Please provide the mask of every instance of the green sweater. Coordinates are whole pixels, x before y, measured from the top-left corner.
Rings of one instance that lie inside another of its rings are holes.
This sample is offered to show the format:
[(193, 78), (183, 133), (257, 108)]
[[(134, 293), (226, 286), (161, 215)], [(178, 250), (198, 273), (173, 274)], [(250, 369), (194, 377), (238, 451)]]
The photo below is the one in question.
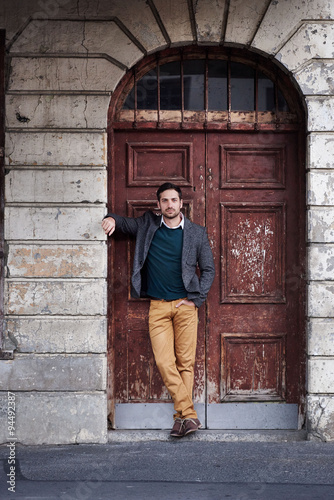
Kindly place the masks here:
[(155, 298), (167, 300), (174, 300), (187, 297), (187, 292), (184, 286), (182, 278), (182, 268), (181, 263), (182, 255), (183, 231), (181, 227), (176, 229), (169, 229), (163, 223), (160, 228), (155, 233), (147, 256), (146, 263), (147, 295)]

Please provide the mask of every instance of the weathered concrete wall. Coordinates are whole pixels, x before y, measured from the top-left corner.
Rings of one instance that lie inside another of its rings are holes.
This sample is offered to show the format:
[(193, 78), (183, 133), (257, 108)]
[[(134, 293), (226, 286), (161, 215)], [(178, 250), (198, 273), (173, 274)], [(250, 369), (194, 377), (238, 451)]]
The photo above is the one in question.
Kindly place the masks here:
[[(107, 256), (104, 235), (100, 226), (107, 199), (107, 152), (106, 139), (107, 113), (111, 93), (129, 65), (134, 64), (143, 54), (115, 22), (58, 21), (54, 19), (65, 11), (71, 18), (73, 3), (62, 1), (58, 7), (52, 1), (42, 17), (43, 2), (33, 2), (21, 17), (9, 10), (6, 24), (10, 57), (6, 102), (6, 219), (5, 229), (8, 248), (6, 289), (6, 330), (5, 347), (15, 350), (15, 360), (0, 363), (2, 417), (7, 404), (6, 389), (15, 392), (17, 403), (17, 437), (20, 442), (33, 444), (46, 443), (103, 442), (107, 440), (106, 365)], [(1, 440), (7, 440), (6, 425), (1, 423)], [(13, 44), (13, 35), (26, 26)], [(40, 18), (26, 23), (30, 16)]]
[[(169, 46), (190, 44), (243, 46), (272, 56), (292, 74), (303, 93), (308, 113), (307, 189), (308, 217), (308, 361), (308, 424), (311, 439), (334, 440), (334, 272), (334, 117), (334, 56), (332, 44), (334, 29), (334, 3), (330, 0), (230, 0), (163, 1), (127, 0), (78, 0), (28, 1), (11, 0), (3, 3), (0, 27), (6, 28), (9, 67), (6, 103), (6, 164), (6, 236), (8, 248), (6, 291), (7, 332), (6, 345), (17, 350), (14, 361), (0, 362), (0, 379), (5, 384), (7, 380), (18, 394), (18, 439), (26, 444), (88, 442), (105, 442), (106, 435), (106, 244), (100, 225), (107, 200), (106, 174), (107, 158), (107, 114), (110, 97), (125, 71), (146, 55)], [(2, 407), (4, 416), (7, 395), (4, 391)]]
[[(15, 436), (18, 442), (32, 445), (51, 444), (72, 444), (87, 443), (106, 442), (107, 438), (106, 422), (107, 418), (107, 406), (105, 394), (97, 392), (41, 392), (15, 392), (16, 414), (16, 427)], [(0, 393), (0, 419), (5, 422), (7, 410), (7, 393)], [(7, 425), (0, 425), (0, 443), (8, 442)]]

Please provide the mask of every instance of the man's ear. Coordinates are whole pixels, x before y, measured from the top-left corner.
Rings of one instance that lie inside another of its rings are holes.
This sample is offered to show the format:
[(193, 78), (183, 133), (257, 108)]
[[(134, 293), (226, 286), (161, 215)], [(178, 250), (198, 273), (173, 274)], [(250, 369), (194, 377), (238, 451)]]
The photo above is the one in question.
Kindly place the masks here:
[(159, 210), (161, 209), (159, 199), (157, 202), (157, 206)]
[(183, 206), (183, 199), (181, 199), (180, 202), (180, 208), (184, 207)]

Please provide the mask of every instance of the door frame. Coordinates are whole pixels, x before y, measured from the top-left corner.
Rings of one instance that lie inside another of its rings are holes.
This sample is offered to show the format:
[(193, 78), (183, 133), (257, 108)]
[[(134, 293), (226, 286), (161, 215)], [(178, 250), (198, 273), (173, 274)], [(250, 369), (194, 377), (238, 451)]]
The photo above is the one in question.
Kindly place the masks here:
[[(299, 318), (299, 322), (301, 330), (300, 335), (304, 357), (301, 361), (299, 383), (301, 394), (301, 400), (298, 418), (298, 428), (302, 427), (305, 421), (306, 371), (306, 352), (303, 348), (306, 344), (306, 193), (306, 178), (305, 171), (306, 149), (306, 121), (302, 97), (298, 92), (296, 87), (285, 72), (281, 70), (275, 62), (264, 57), (246, 50), (218, 47), (201, 47), (192, 46), (174, 49), (168, 49), (148, 56), (127, 72), (113, 93), (110, 103), (108, 114), (108, 212), (112, 212), (114, 208), (113, 203), (116, 187), (116, 163), (114, 147), (114, 130), (122, 130), (144, 129), (148, 132), (159, 129), (174, 130), (233, 130), (237, 134), (241, 134), (245, 130), (257, 133), (268, 131), (293, 131), (298, 133), (298, 168), (300, 173), (299, 194), (299, 253), (301, 265), (296, 271), (301, 279)], [(230, 123), (231, 114), (229, 109), (229, 120), (223, 123), (205, 122), (166, 122), (158, 120), (154, 122), (144, 121), (121, 121), (120, 116), (120, 110), (126, 95), (133, 82), (147, 71), (157, 61), (171, 60), (179, 56), (181, 51), (182, 56), (189, 54), (212, 54), (218, 58), (222, 54), (230, 59), (235, 57), (238, 61), (251, 62), (257, 65), (263, 64), (277, 82), (279, 78), (286, 90), (284, 94), (293, 110), (295, 118), (293, 123), (284, 123), (277, 119), (272, 123), (261, 126), (256, 119), (253, 123)], [(108, 339), (107, 343), (108, 371), (107, 396), (108, 400), (108, 415), (110, 428), (115, 428), (115, 411), (113, 370), (115, 355), (113, 347), (114, 343), (114, 305), (111, 299), (112, 291), (112, 272), (114, 249), (113, 238), (108, 238), (108, 268), (107, 272), (108, 290), (107, 310), (108, 318)], [(289, 279), (294, 280), (292, 275)]]

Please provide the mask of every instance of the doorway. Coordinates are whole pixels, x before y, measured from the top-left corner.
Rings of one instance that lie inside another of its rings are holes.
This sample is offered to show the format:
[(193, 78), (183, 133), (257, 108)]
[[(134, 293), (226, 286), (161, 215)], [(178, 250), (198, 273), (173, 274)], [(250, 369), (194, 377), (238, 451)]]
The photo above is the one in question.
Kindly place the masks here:
[[(299, 124), (293, 123), (291, 107), (277, 88), (259, 77), (259, 70), (242, 73), (239, 59), (237, 70), (231, 66), (231, 59), (207, 59), (207, 52), (201, 62), (176, 69), (170, 66), (166, 69), (161, 57), (156, 73), (139, 68), (132, 87), (128, 82), (123, 88), (122, 110), (112, 125), (113, 176), (110, 194), (112, 210), (124, 216), (136, 217), (148, 210), (156, 210), (156, 191), (159, 185), (168, 180), (180, 185), (183, 193), (185, 215), (196, 223), (206, 226), (216, 265), (216, 277), (205, 305), (200, 308), (194, 391), (194, 399), (201, 421), (209, 429), (298, 429), (302, 423), (304, 387), (304, 298), (303, 269), (305, 246), (304, 241), (304, 183), (300, 153), (303, 144)], [(130, 298), (130, 282), (134, 242), (125, 237), (109, 240), (110, 364), (113, 426), (117, 428), (170, 428), (173, 410), (171, 401), (155, 365), (148, 335), (148, 300)], [(215, 108), (223, 107), (226, 98), (226, 109), (209, 110), (209, 67), (221, 99), (215, 98)], [(265, 110), (259, 121), (261, 88), (267, 95), (266, 108), (273, 99), (276, 112)], [(248, 89), (233, 107), (233, 93), (240, 92), (242, 82)], [(138, 90), (146, 84), (146, 100), (138, 106)], [(178, 78), (184, 79), (187, 70), (187, 78), (181, 86), (181, 100), (177, 98)], [(196, 107), (204, 94), (203, 110), (185, 109)], [(158, 80), (165, 70), (169, 74), (163, 84)], [(287, 118), (277, 126), (277, 113)], [(239, 74), (239, 81), (232, 87), (233, 75)], [(256, 110), (235, 111), (240, 106)], [(139, 119), (134, 127), (130, 117)], [(175, 106), (181, 110), (160, 109)], [(185, 100), (187, 84), (191, 88)], [(151, 119), (161, 114), (156, 123)]]

